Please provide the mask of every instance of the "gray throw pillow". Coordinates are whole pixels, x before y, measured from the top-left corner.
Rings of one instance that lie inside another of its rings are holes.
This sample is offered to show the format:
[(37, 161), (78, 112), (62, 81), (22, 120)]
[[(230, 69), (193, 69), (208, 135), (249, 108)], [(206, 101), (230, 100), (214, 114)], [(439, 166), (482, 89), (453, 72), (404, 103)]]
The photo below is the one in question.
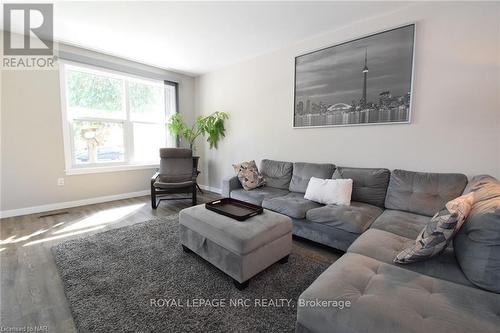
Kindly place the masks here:
[(462, 225), (470, 211), (474, 200), (474, 193), (471, 192), (447, 203), (446, 208), (435, 214), (423, 230), (418, 235), (414, 245), (410, 246), (399, 253), (394, 259), (394, 263), (406, 264), (425, 260), (440, 253), (445, 248)]
[(233, 164), (233, 167), (242, 186), (246, 190), (251, 190), (261, 186), (265, 184), (265, 180), (263, 176), (258, 172), (258, 169), (254, 160), (240, 163), (238, 164)]

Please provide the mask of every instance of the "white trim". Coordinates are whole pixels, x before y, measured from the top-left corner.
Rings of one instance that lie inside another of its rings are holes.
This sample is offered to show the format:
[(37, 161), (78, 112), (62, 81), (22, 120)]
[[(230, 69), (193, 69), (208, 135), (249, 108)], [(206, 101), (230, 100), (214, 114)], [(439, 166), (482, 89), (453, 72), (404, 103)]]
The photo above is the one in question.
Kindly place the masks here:
[(63, 137), (64, 157), (66, 170), (70, 169), (72, 165), (72, 143), (70, 138), (71, 136), (68, 116), (67, 103), (67, 97), (66, 93), (67, 89), (64, 62), (60, 61), (59, 73), (60, 83), (61, 109), (61, 110)]
[(0, 218), (4, 218), (38, 213), (81, 206), (100, 203), (130, 198), (144, 196), (150, 194), (150, 190), (144, 190), (142, 191), (132, 192), (98, 197), (72, 201), (49, 204), (37, 206), (14, 209), (10, 210), (0, 211)]
[[(75, 207), (94, 204), (131, 198), (145, 196), (150, 194), (150, 190), (145, 190), (141, 191), (120, 194), (104, 196), (86, 199), (50, 204), (22, 208), (2, 211), (0, 211), (0, 218), (5, 218), (51, 211)], [(200, 184), (199, 186), (204, 190), (220, 194), (222, 193), (221, 189)]]
[(163, 80), (135, 74), (125, 72), (104, 67), (98, 66), (93, 65), (70, 60), (63, 59), (59, 59), (59, 61), (71, 70), (80, 72), (93, 74), (99, 76), (103, 76), (103, 71), (107, 75), (115, 79), (124, 80), (129, 80), (131, 79), (137, 82), (144, 84), (154, 85), (159, 87), (163, 87)]
[(65, 170), (65, 175), (76, 175), (87, 174), (102, 173), (111, 172), (124, 171), (135, 170), (150, 169), (154, 169), (159, 168), (159, 164), (151, 164), (137, 165), (129, 164), (131, 165), (126, 165), (120, 164), (122, 165), (116, 165), (100, 166), (92, 167), (72, 168)]
[(219, 194), (223, 193), (221, 192), (223, 191), (219, 188), (209, 186), (198, 184), (201, 189), (212, 192)]

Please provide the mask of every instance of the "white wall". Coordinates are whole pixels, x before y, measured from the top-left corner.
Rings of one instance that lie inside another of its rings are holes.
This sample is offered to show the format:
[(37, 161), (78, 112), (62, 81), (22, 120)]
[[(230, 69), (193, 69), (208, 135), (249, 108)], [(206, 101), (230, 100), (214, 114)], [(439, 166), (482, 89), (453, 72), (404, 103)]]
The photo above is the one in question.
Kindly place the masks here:
[[(30, 212), (22, 208), (37, 206), (57, 204), (64, 202), (79, 201), (101, 197), (148, 190), (150, 177), (155, 173), (153, 169), (66, 176), (65, 170), (60, 98), (60, 86), (58, 70), (2, 70), (1, 79), (1, 201), (0, 210), (7, 213)], [(180, 111), (188, 121), (194, 120), (194, 78), (179, 74), (158, 69), (148, 68), (166, 79), (179, 82), (179, 103)], [(93, 54), (103, 60), (134, 66), (141, 66), (108, 56)], [(57, 180), (60, 176), (65, 178), (65, 186), (57, 186)], [(86, 52), (88, 56), (93, 52)]]
[[(202, 172), (200, 183), (220, 189), (221, 178), (234, 174), (230, 164), (244, 160), (267, 158), (292, 161), (329, 162), (346, 166), (400, 168), (419, 171), (440, 172), (461, 172), (470, 176), (486, 172), (500, 178), (500, 3), (467, 3), (449, 2), (445, 3), (420, 3), (402, 11), (354, 23), (339, 30), (327, 33), (275, 52), (201, 76), (196, 79), (196, 114), (206, 114), (216, 111), (228, 111), (231, 117), (227, 124), (227, 136), (220, 144), (218, 150), (209, 150), (205, 144), (201, 151)], [(413, 22), (417, 22), (412, 124), (305, 129), (292, 129), (294, 70), (294, 57), (313, 50)]]

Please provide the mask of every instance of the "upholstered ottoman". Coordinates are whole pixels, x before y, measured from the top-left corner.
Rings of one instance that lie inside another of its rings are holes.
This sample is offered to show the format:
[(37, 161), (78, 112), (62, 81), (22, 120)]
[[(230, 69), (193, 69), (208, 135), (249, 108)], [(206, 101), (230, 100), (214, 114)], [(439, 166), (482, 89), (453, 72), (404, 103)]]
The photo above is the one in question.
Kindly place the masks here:
[(179, 215), (180, 231), (180, 241), (185, 252), (194, 252), (230, 276), (239, 290), (248, 286), (248, 280), (275, 262), (286, 263), (292, 247), (292, 222), (290, 218), (281, 214), (266, 210), (261, 214), (241, 222), (206, 209), (204, 204), (182, 210)]

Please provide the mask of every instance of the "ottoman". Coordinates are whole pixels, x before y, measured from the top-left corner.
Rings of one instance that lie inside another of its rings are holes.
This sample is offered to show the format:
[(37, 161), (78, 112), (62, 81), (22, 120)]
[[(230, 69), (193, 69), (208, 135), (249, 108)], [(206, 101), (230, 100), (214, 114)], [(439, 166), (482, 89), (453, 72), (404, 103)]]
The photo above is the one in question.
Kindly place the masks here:
[(185, 252), (194, 252), (221, 270), (232, 278), (236, 286), (240, 290), (248, 286), (248, 280), (274, 263), (279, 261), (285, 264), (291, 251), (292, 245), (292, 222), (290, 218), (281, 214), (266, 210), (261, 214), (241, 222), (206, 209), (204, 204), (181, 210), (179, 215), (180, 231), (180, 241)]

